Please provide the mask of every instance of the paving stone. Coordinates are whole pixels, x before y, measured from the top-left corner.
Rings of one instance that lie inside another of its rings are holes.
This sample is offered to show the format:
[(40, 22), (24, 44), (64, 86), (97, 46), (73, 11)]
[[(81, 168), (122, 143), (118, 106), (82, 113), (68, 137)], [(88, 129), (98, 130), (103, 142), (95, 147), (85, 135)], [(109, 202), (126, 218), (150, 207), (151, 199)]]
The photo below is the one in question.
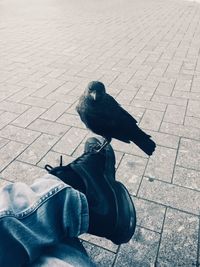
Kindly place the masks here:
[(73, 104), (76, 100), (77, 102), (78, 96), (68, 94), (68, 95), (61, 94), (57, 92), (53, 92), (47, 96), (47, 99), (51, 99), (56, 101), (59, 102), (63, 102), (71, 104)]
[(170, 96), (173, 90), (174, 84), (161, 82), (161, 84), (160, 82), (155, 92), (155, 94), (167, 96)]
[(57, 103), (51, 107), (44, 113), (39, 117), (46, 120), (54, 121), (58, 119), (69, 107), (69, 104), (65, 103)]
[[(68, 82), (66, 83), (65, 83), (55, 90), (56, 93), (63, 94), (65, 95), (66, 94), (73, 90), (77, 85), (77, 83), (73, 82)], [(67, 97), (66, 95), (65, 97)]]
[(145, 173), (145, 176), (155, 179), (163, 180), (164, 181), (171, 182), (172, 178), (173, 171), (175, 162), (176, 154), (176, 150), (174, 149), (157, 146), (155, 151), (151, 157), (149, 159)]
[(28, 126), (28, 128), (36, 131), (46, 133), (52, 135), (60, 136), (64, 135), (64, 133), (68, 131), (70, 127), (56, 122), (53, 122), (41, 119), (36, 119), (35, 121)]
[(51, 100), (47, 99), (45, 99), (37, 97), (31, 96), (29, 96), (25, 98), (20, 102), (26, 104), (33, 106), (44, 108), (49, 108), (54, 104), (56, 99)]
[(22, 104), (9, 101), (2, 101), (0, 106), (0, 110), (7, 111), (13, 113), (21, 114), (22, 113), (29, 108), (29, 106)]
[(161, 103), (150, 101), (141, 100), (137, 99), (135, 99), (131, 102), (131, 106), (132, 104), (133, 106), (142, 108), (156, 110), (161, 111), (165, 111), (166, 107), (166, 104), (165, 103)]
[(82, 240), (87, 241), (90, 243), (106, 249), (112, 252), (116, 253), (117, 251), (118, 246), (113, 243), (109, 240), (105, 238), (99, 237), (89, 234), (83, 234), (78, 237), (82, 239)]
[(149, 133), (152, 137), (152, 138), (156, 144), (157, 145), (166, 147), (173, 148), (177, 149), (178, 148), (179, 138), (178, 136), (168, 134), (152, 131), (148, 131), (148, 135)]
[[(37, 89), (31, 88), (25, 88), (17, 92), (8, 98), (9, 101), (17, 102), (21, 102), (21, 100), (22, 100), (26, 97), (27, 97)], [(26, 103), (24, 104), (28, 104), (30, 103)]]
[(4, 113), (0, 114), (0, 129), (1, 129), (14, 120), (14, 119), (19, 115), (14, 113), (8, 112), (2, 112)]
[(9, 141), (8, 139), (0, 138), (0, 148), (1, 148), (6, 145)]
[(61, 115), (62, 116), (58, 118), (57, 121), (59, 123), (65, 124), (69, 126), (84, 128), (84, 129), (86, 128), (82, 121), (80, 119), (79, 115), (70, 114), (68, 113), (63, 113), (65, 114)]
[(19, 86), (15, 84), (16, 85), (7, 84), (6, 82), (4, 83), (0, 83), (0, 90), (3, 94), (3, 92), (7, 92), (12, 95), (21, 91), (23, 88), (22, 86)]
[(0, 171), (1, 171), (8, 165), (21, 153), (25, 150), (26, 146), (27, 145), (19, 143), (12, 141), (11, 141), (8, 143), (0, 149)]
[(17, 161), (13, 161), (2, 173), (2, 177), (9, 181), (14, 182), (24, 182), (27, 184), (32, 184), (35, 179), (40, 178), (47, 173), (46, 170), (43, 169), (26, 163)]
[(175, 164), (182, 166), (182, 167), (191, 168), (198, 170), (200, 170), (200, 141), (196, 141), (188, 139), (181, 139), (180, 146), (177, 159), (177, 163)]
[(139, 125), (141, 128), (157, 131), (159, 129), (163, 116), (163, 112), (150, 110), (146, 110), (146, 112), (145, 112), (143, 117)]
[(137, 93), (134, 98), (134, 99), (149, 100), (151, 99), (155, 91), (155, 88), (150, 87), (148, 88), (149, 87), (144, 87), (142, 86)]
[(66, 111), (68, 113), (72, 114), (77, 115), (76, 107), (78, 103), (78, 100), (72, 104)]
[(47, 76), (53, 78), (57, 78), (61, 75), (67, 70), (65, 69), (52, 69), (50, 73), (47, 74)]
[(166, 112), (164, 116), (163, 121), (169, 122), (172, 123), (183, 124), (185, 115), (185, 112), (186, 108), (181, 106), (173, 105), (168, 105), (167, 108)]
[(143, 158), (131, 155), (129, 155), (125, 154), (117, 170), (116, 175), (117, 179), (126, 185), (126, 186), (130, 192), (132, 194), (136, 195), (139, 186), (146, 166), (147, 160)]
[(178, 79), (175, 85), (175, 86), (174, 90), (183, 91), (190, 91), (191, 87), (192, 80), (191, 82), (191, 80), (179, 79)]
[(6, 91), (1, 91), (0, 97), (0, 101), (2, 101), (8, 99), (8, 97), (12, 95), (12, 92)]
[(200, 101), (189, 100), (189, 101), (187, 109), (187, 114), (186, 112), (187, 116), (188, 116), (200, 118)]
[[(144, 79), (144, 80), (149, 76), (149, 72), (150, 73), (152, 68), (148, 66), (147, 65), (144, 69), (144, 67), (141, 69), (137, 70), (133, 77), (133, 78), (140, 79)], [(156, 70), (155, 71), (156, 73)]]
[(155, 94), (152, 99), (152, 101), (157, 102), (160, 104), (161, 103), (171, 104), (179, 106), (186, 106), (187, 104), (187, 100), (182, 98), (168, 96), (164, 96), (158, 95)]
[(173, 124), (173, 123), (162, 122), (160, 129), (160, 132), (166, 133), (182, 137), (185, 137), (199, 140), (200, 138), (200, 134), (199, 129), (193, 127), (182, 125)]
[(26, 127), (32, 122), (40, 116), (45, 110), (45, 109), (37, 107), (33, 107), (31, 108), (26, 111), (16, 119), (12, 122), (12, 124), (20, 127)]
[(173, 183), (181, 186), (186, 187), (193, 189), (198, 190), (200, 191), (200, 171), (193, 170), (184, 168), (182, 167), (176, 166), (173, 179)]
[(165, 207), (148, 201), (138, 198), (134, 197), (133, 200), (135, 206), (137, 217), (137, 225), (151, 230), (154, 231), (161, 233), (163, 223), (165, 212)]
[(37, 164), (41, 159), (50, 149), (58, 140), (58, 137), (53, 136), (51, 135), (43, 134), (29, 146), (18, 158), (18, 160), (32, 164)]
[(137, 88), (135, 91), (131, 90), (121, 90), (121, 92), (117, 95), (116, 100), (121, 104), (129, 104), (135, 95), (136, 93)]
[(186, 116), (185, 119), (184, 125), (193, 127), (200, 128), (200, 118), (192, 117), (190, 117)]
[(51, 83), (49, 83), (46, 85), (37, 90), (34, 94), (33, 92), (33, 96), (40, 97), (44, 97), (51, 93), (51, 92), (55, 90), (59, 87), (64, 83), (63, 81), (55, 80), (52, 82), (51, 80)]
[(184, 99), (195, 100), (200, 100), (200, 92), (186, 92), (178, 91), (174, 91), (172, 94), (173, 97), (184, 98)]
[(150, 79), (154, 80), (154, 79), (162, 77), (165, 72), (166, 68), (167, 67), (163, 68), (162, 68), (157, 65), (156, 68), (155, 66), (153, 70), (148, 77), (148, 79)]
[(199, 222), (198, 217), (187, 214), (179, 211), (168, 209), (167, 211), (161, 242), (158, 258), (158, 266), (187, 266), (189, 267), (196, 266), (197, 254), (198, 237), (196, 233), (198, 232)]
[(117, 259), (114, 266), (117, 267), (127, 267), (131, 266), (144, 267), (155, 266), (156, 257), (159, 244), (160, 235), (157, 233), (138, 227), (137, 227), (135, 233), (133, 237), (129, 242), (130, 243), (121, 245), (117, 256)]
[(199, 215), (200, 209), (200, 192), (170, 184), (161, 181), (148, 179), (149, 178), (144, 178), (140, 187), (138, 197), (144, 198), (144, 199), (152, 201), (174, 208), (191, 213), (198, 215)]
[(115, 254), (102, 248), (98, 247), (95, 246), (84, 241), (83, 244), (84, 248), (86, 249), (87, 253), (91, 259), (97, 266), (102, 267), (106, 266), (108, 267), (112, 267), (114, 259), (115, 259)]
[(32, 143), (40, 134), (40, 133), (30, 130), (17, 127), (12, 125), (9, 125), (5, 127), (0, 131), (0, 136), (4, 138), (10, 139), (11, 140), (28, 144)]
[(82, 141), (86, 135), (87, 134), (87, 130), (82, 129), (78, 128), (71, 128), (61, 139), (53, 148), (53, 150), (57, 152), (62, 153), (69, 155), (71, 155)]

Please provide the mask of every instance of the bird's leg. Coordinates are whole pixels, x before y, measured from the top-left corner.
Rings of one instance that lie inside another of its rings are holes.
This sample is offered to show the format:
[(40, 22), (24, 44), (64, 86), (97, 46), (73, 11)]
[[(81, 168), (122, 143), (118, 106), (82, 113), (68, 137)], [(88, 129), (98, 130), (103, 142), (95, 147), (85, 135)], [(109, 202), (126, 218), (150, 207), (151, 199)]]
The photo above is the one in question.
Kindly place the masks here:
[(111, 138), (105, 138), (101, 146), (97, 151), (96, 149), (96, 153), (100, 153), (98, 152), (102, 151), (102, 149), (103, 149), (111, 142)]

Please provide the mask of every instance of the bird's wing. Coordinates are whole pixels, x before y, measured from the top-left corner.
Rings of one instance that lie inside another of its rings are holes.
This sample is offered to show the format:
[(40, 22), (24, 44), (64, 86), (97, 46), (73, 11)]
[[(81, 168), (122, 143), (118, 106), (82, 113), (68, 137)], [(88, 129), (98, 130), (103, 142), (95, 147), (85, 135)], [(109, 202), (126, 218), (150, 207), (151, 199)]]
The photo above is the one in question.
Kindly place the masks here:
[(130, 136), (133, 129), (137, 122), (127, 111), (123, 109), (113, 97), (107, 94), (106, 94), (100, 103), (94, 108), (86, 113), (82, 114), (81, 119), (85, 122), (86, 126), (92, 130), (92, 131), (105, 137), (112, 137), (120, 139), (125, 141), (129, 140), (129, 136)]
[(126, 110), (122, 108), (120, 104), (111, 96), (107, 94), (106, 95), (105, 103), (108, 105), (108, 108), (110, 112), (114, 112), (115, 113), (115, 117), (118, 116), (120, 116), (120, 119), (128, 120), (129, 121), (130, 119), (131, 123), (135, 123), (136, 125), (137, 121), (137, 120), (134, 119)]

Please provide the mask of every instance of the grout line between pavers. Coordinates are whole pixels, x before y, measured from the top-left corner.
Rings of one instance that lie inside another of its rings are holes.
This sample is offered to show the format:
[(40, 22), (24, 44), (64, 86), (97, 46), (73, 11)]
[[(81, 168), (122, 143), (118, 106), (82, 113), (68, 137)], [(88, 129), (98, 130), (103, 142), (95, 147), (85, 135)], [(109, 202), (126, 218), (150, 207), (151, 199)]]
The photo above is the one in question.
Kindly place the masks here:
[(112, 264), (111, 267), (115, 267), (115, 264), (117, 260), (118, 255), (121, 245), (119, 245), (117, 249), (115, 254), (116, 254)]
[(178, 142), (178, 146), (176, 150), (176, 154), (174, 162), (173, 170), (172, 173), (171, 184), (174, 184), (174, 177), (175, 169), (177, 165), (176, 164), (178, 156), (180, 146), (181, 138), (179, 138)]
[(162, 238), (164, 227), (166, 216), (167, 211), (167, 207), (165, 205), (165, 211), (163, 220), (161, 230), (159, 242), (157, 252), (156, 254), (155, 265), (159, 264), (158, 263), (158, 258), (160, 249), (161, 241), (162, 243)]
[(199, 224), (198, 237), (197, 252), (197, 264), (196, 262), (197, 267), (200, 266), (200, 215), (199, 218)]
[(144, 176), (145, 178), (145, 174), (150, 158), (151, 157), (149, 157), (146, 162), (146, 164), (143, 172), (142, 177), (139, 184), (136, 194), (136, 196), (138, 196), (141, 185), (143, 181)]

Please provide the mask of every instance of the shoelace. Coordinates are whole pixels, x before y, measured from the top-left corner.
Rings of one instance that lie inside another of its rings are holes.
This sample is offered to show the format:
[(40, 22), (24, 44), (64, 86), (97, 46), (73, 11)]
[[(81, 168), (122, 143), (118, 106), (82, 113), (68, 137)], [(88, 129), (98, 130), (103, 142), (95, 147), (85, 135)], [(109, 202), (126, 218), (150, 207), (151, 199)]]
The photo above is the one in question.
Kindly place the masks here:
[[(92, 151), (88, 151), (88, 152), (83, 153), (81, 156), (74, 160), (74, 164), (76, 162), (77, 163), (83, 160), (84, 157), (89, 154), (93, 152)], [(51, 166), (52, 165), (46, 164), (44, 168), (49, 172), (53, 169), (55, 168)], [(63, 165), (63, 158), (61, 154), (60, 158), (60, 162), (59, 167), (62, 167)], [(97, 147), (100, 145), (95, 146)]]
[[(53, 169), (54, 169), (51, 165), (47, 164), (46, 164), (44, 168), (49, 172), (50, 171)], [(63, 165), (63, 158), (61, 154), (60, 158), (60, 162), (59, 166), (62, 167)]]

